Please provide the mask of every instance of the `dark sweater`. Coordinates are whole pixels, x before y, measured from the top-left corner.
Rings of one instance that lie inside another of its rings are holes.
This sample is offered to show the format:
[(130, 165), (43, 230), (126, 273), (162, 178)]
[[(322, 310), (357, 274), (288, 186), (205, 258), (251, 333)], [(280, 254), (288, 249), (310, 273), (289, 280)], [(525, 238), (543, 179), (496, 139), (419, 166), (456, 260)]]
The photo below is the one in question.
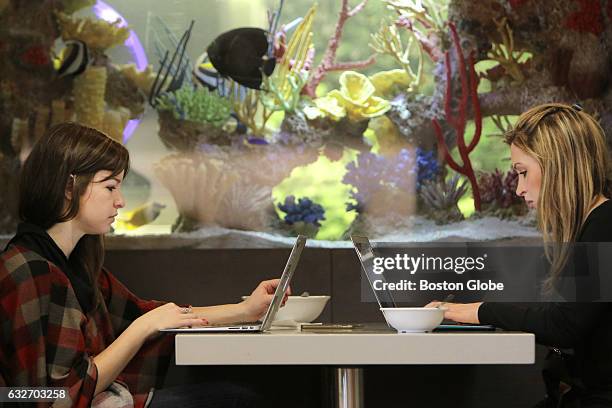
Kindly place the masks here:
[[(588, 391), (593, 392), (600, 390), (612, 390), (612, 304), (600, 302), (586, 303), (543, 303), (536, 306), (510, 303), (485, 303), (479, 307), (478, 316), (481, 323), (490, 324), (503, 329), (534, 333), (538, 343), (559, 348), (572, 348), (575, 354), (576, 368), (575, 375), (583, 381)], [(589, 214), (578, 238), (577, 242), (612, 242), (612, 200), (608, 200), (596, 208)]]

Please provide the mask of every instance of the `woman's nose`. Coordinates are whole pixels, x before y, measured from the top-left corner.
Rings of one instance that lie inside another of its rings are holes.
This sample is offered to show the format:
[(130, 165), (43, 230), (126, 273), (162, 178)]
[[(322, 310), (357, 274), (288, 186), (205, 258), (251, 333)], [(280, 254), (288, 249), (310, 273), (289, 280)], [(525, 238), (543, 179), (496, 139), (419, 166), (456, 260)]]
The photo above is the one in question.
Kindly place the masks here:
[(524, 184), (519, 175), (516, 191), (516, 195), (520, 197), (523, 197), (526, 193), (523, 186), (523, 184)]
[(121, 208), (125, 207), (125, 200), (123, 195), (119, 189), (117, 189), (117, 196), (115, 200), (115, 207), (117, 208)]

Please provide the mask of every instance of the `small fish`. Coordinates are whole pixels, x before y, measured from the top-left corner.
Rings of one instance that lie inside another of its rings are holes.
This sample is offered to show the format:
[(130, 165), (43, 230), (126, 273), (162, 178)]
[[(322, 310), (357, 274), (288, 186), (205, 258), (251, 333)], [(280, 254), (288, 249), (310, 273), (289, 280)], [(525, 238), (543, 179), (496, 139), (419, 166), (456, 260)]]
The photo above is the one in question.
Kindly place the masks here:
[(161, 212), (166, 206), (156, 202), (151, 202), (140, 206), (131, 211), (123, 213), (117, 220), (117, 226), (130, 230), (134, 229), (153, 222), (159, 216)]
[(254, 145), (267, 145), (269, 144), (266, 140), (262, 138), (251, 137), (247, 139), (247, 141), (248, 143)]
[(210, 61), (206, 52), (197, 58), (193, 68), (193, 76), (202, 86), (207, 88), (210, 91), (217, 91), (222, 96), (226, 96), (229, 85), (227, 80), (221, 76)]
[(207, 53), (212, 65), (221, 76), (228, 77), (247, 88), (260, 89), (263, 80), (262, 73), (269, 77), (273, 72), (276, 62), (275, 58), (268, 55), (269, 45), (267, 32), (260, 28), (244, 27), (231, 30), (220, 35), (208, 46)]
[(244, 100), (247, 94), (248, 90), (245, 86), (234, 83), (234, 87), (232, 87), (232, 81), (220, 75), (210, 61), (206, 52), (197, 58), (193, 68), (193, 75), (196, 81), (209, 90), (214, 92), (223, 97), (232, 97), (240, 101)]
[(83, 73), (92, 60), (87, 46), (83, 41), (75, 40), (70, 40), (65, 42), (65, 48), (60, 53), (60, 54), (54, 63), (57, 67), (58, 78), (71, 75), (75, 76)]

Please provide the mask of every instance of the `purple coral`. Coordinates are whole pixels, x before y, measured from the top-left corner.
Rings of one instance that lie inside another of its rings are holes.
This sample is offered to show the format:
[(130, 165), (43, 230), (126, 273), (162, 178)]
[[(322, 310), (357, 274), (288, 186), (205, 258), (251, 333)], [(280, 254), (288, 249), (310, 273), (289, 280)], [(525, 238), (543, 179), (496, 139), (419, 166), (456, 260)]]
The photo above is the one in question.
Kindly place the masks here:
[(417, 148), (414, 155), (407, 149), (402, 149), (395, 157), (389, 158), (369, 152), (363, 152), (358, 155), (356, 160), (346, 165), (347, 171), (342, 181), (354, 187), (351, 196), (356, 202), (347, 204), (347, 211), (354, 210), (361, 213), (367, 204), (376, 199), (376, 195), (383, 189), (387, 188), (396, 189), (409, 193), (413, 191), (412, 179), (416, 174), (416, 190), (419, 190), (425, 181), (434, 179), (438, 176), (440, 169), (434, 152)]
[(515, 172), (510, 171), (505, 175), (497, 168), (493, 173), (482, 173), (479, 178), (479, 187), (481, 191), (481, 199), (484, 204), (492, 204), (499, 208), (509, 208), (513, 206), (522, 204), (523, 200), (515, 193), (518, 182), (518, 176)]

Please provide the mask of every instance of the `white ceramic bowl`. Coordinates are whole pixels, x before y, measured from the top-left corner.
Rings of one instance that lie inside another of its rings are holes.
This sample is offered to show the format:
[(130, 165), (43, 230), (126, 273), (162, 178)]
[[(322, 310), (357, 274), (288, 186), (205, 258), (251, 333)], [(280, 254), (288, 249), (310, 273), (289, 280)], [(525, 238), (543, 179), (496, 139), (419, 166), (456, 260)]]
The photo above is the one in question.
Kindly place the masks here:
[(433, 330), (442, 322), (446, 308), (400, 307), (394, 308), (380, 308), (388, 324), (394, 328), (400, 333), (407, 333), (428, 332)]
[[(274, 322), (282, 322), (309, 323), (317, 319), (322, 312), (330, 298), (330, 296), (317, 296), (311, 295), (309, 296), (289, 296), (284, 306), (279, 309), (273, 321)], [(243, 300), (248, 296), (242, 296)]]

